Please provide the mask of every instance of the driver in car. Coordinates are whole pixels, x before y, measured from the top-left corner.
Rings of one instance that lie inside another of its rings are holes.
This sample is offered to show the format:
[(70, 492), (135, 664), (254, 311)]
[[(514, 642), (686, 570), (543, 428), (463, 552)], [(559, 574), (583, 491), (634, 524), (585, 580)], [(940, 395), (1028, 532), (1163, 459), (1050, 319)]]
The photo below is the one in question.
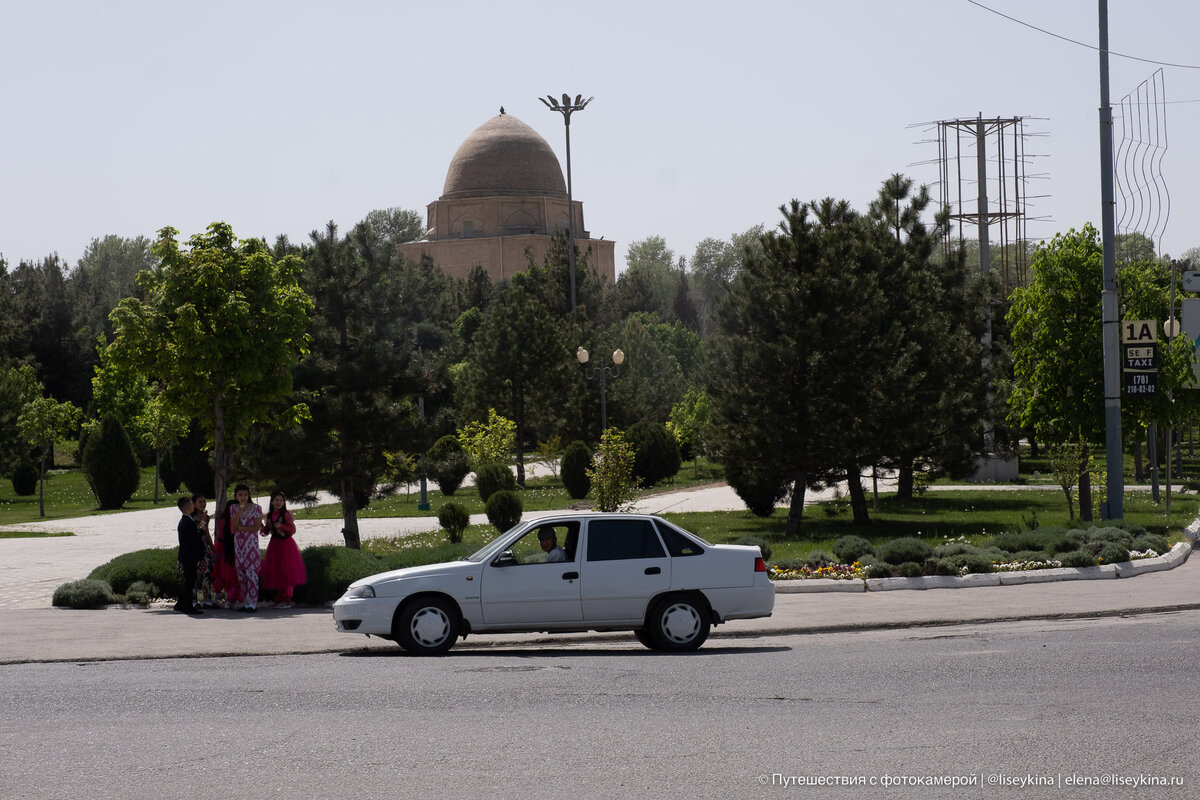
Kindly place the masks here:
[(547, 553), (546, 559), (546, 563), (558, 563), (566, 561), (566, 555), (563, 549), (557, 545), (556, 537), (556, 533), (553, 528), (541, 528), (538, 535), (541, 548)]

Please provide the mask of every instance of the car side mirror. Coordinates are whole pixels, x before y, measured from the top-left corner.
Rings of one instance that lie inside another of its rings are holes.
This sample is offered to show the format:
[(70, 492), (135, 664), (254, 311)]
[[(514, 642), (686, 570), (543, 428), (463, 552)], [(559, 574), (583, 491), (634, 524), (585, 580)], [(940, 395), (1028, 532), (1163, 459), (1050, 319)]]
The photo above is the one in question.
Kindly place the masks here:
[(516, 566), (518, 563), (516, 559), (511, 551), (504, 551), (495, 558), (492, 563), (493, 566), (500, 567)]

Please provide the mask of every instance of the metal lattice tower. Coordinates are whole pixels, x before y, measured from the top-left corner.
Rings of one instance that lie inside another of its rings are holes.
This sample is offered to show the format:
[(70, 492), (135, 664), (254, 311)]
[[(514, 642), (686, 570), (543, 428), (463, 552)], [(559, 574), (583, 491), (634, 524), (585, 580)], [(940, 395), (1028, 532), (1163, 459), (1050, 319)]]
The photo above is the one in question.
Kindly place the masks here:
[[(950, 209), (950, 221), (943, 244), (945, 253), (973, 238), (978, 241), (977, 264), (982, 274), (997, 269), (1006, 296), (1013, 287), (1026, 285), (1028, 278), (1028, 263), (1031, 250), (1026, 227), (1030, 219), (1027, 213), (1028, 200), (1046, 195), (1030, 195), (1029, 182), (1034, 176), (1028, 173), (1027, 166), (1036, 155), (1028, 153), (1027, 144), (1034, 135), (1025, 131), (1025, 117), (985, 119), (981, 114), (974, 118), (963, 118), (927, 123), (920, 127), (936, 128), (936, 139), (926, 140), (938, 144), (937, 162), (939, 169), (937, 198), (941, 207)], [(970, 264), (977, 261), (969, 254)]]

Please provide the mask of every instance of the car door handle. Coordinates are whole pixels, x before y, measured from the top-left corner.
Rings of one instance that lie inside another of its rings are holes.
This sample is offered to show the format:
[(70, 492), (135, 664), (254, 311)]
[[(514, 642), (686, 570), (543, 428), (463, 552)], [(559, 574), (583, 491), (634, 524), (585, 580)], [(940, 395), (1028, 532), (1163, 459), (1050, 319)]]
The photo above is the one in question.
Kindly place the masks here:
[(658, 567), (651, 567), (646, 569), (644, 574), (649, 575), (654, 575), (661, 574), (661, 569)]
[(572, 572), (567, 572), (562, 575), (562, 580), (574, 580), (579, 578), (578, 572)]

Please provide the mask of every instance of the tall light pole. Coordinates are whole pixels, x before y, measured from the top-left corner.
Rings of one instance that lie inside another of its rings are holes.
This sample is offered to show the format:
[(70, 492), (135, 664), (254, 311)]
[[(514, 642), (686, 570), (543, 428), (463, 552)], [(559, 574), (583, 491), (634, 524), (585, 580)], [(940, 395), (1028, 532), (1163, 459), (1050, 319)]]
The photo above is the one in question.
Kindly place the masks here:
[(1103, 289), (1101, 298), (1102, 306), (1103, 377), (1106, 442), (1106, 502), (1102, 519), (1123, 519), (1123, 453), (1121, 431), (1121, 405), (1119, 337), (1119, 315), (1116, 280), (1115, 255), (1115, 209), (1113, 155), (1113, 116), (1109, 93), (1108, 0), (1098, 0), (1099, 15), (1100, 103), (1099, 115), (1101, 176)]
[[(606, 377), (610, 376), (615, 378), (619, 376), (619, 368), (624, 360), (624, 352), (618, 348), (612, 355), (613, 366), (602, 365), (593, 367), (585, 370), (585, 376), (589, 379), (599, 378), (601, 394), (602, 432), (607, 430), (606, 395)], [(576, 357), (580, 364), (586, 366), (589, 359), (589, 352), (581, 346), (577, 350)]]
[(566, 163), (569, 219), (568, 228), (570, 290), (571, 310), (575, 311), (577, 306), (576, 291), (576, 278), (574, 232), (574, 215), (571, 168), (570, 131), (570, 117), (573, 112), (584, 110), (594, 97), (583, 100), (581, 95), (577, 95), (572, 103), (569, 95), (564, 93), (560, 102), (550, 95), (545, 98), (539, 98), (547, 107), (562, 114), (566, 133)]

